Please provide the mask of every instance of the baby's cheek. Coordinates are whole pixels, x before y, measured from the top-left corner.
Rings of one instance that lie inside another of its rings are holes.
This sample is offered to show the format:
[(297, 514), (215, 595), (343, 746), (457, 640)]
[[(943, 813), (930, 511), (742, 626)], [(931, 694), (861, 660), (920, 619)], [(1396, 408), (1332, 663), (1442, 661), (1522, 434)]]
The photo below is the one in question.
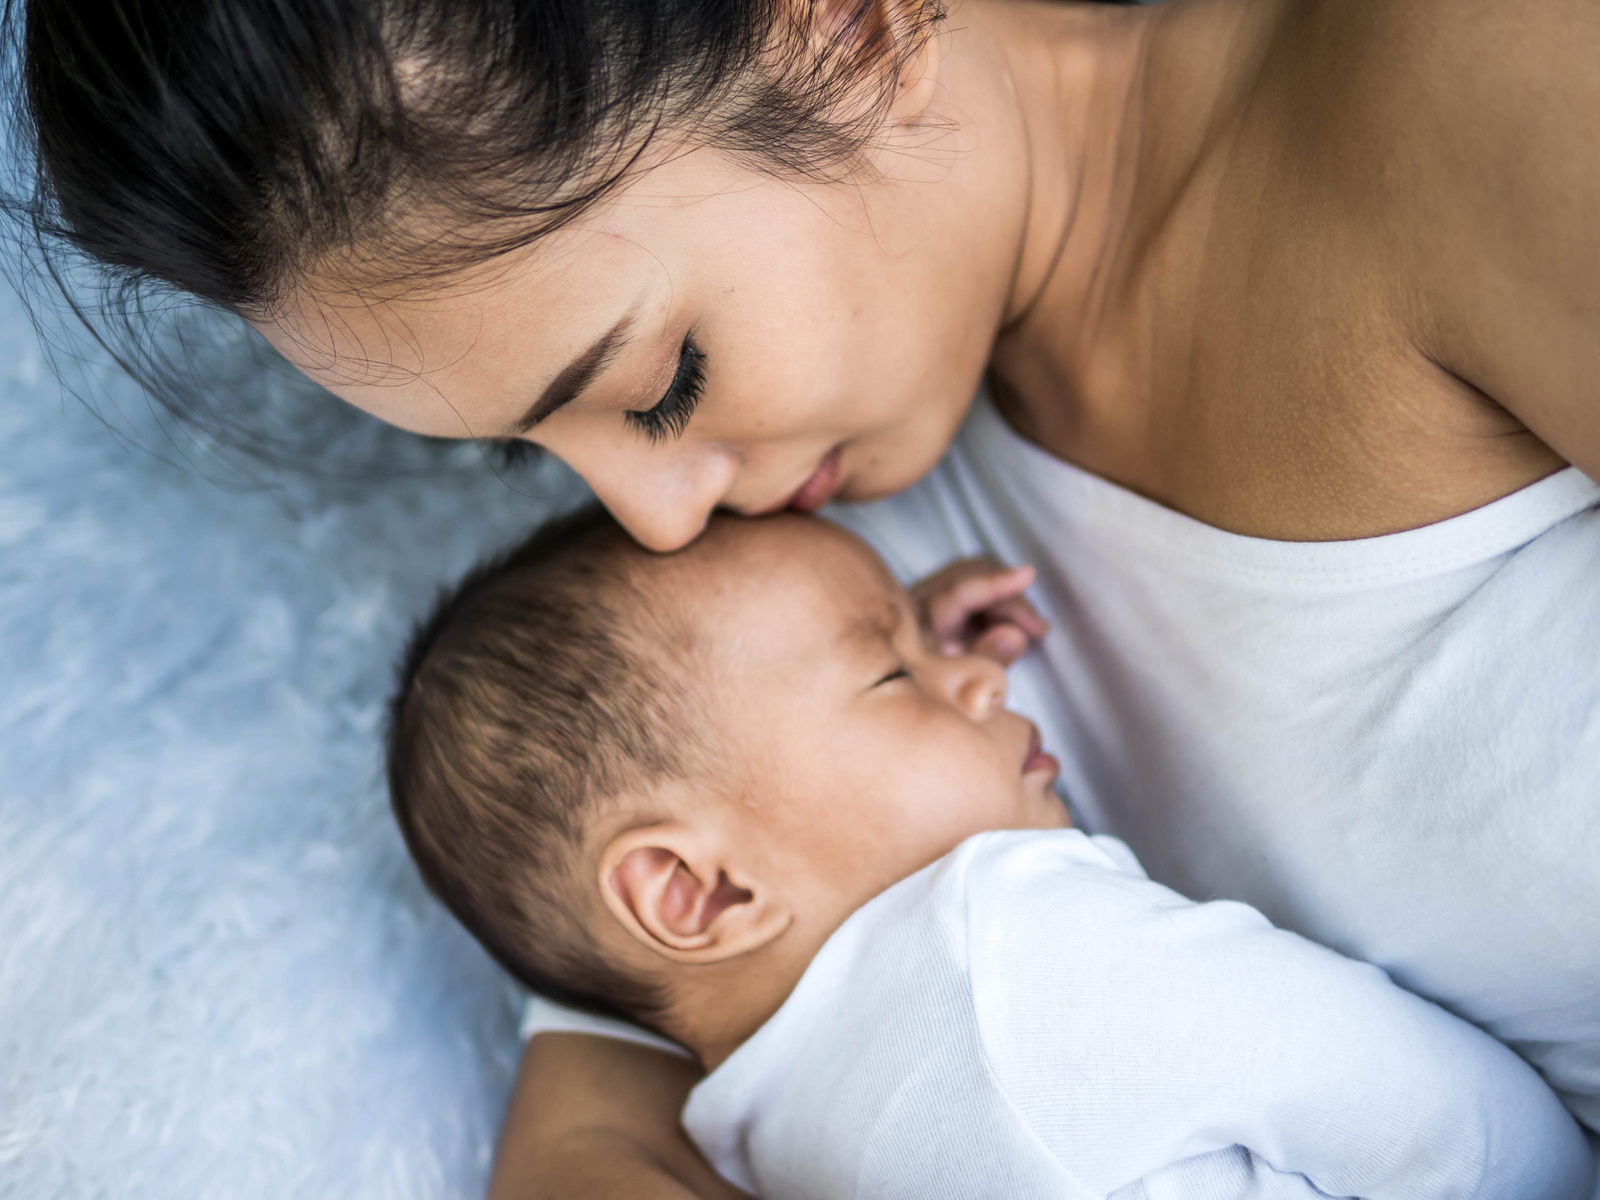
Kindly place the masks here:
[(975, 834), (1002, 827), (1016, 819), (1006, 793), (995, 788), (992, 780), (954, 775), (945, 778), (936, 803), (930, 806), (923, 819), (929, 861), (951, 851), (962, 842)]

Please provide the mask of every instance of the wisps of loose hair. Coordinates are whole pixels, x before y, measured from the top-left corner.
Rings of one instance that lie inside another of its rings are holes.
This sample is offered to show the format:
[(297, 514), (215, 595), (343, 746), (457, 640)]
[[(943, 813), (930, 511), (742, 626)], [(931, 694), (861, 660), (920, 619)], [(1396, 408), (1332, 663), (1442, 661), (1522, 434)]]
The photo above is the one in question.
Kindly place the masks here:
[[(18, 163), (3, 200), (14, 230), (22, 233), (30, 285), (54, 283), (69, 312), (158, 405), (213, 443), (272, 463), (295, 458), (300, 444), (239, 407), (213, 375), (215, 354), (194, 355), (184, 339), (207, 324), (184, 311), (185, 298), (251, 320), (272, 316), (310, 278), (357, 292), (429, 281), (529, 244), (571, 221), (668, 148), (709, 144), (767, 170), (817, 180), (857, 167), (900, 70), (937, 24), (942, 0), (4, 0), (4, 63), (17, 104), (8, 133)], [(50, 316), (36, 307), (35, 321), (45, 333)], [(257, 338), (244, 359), (266, 350)]]
[(587, 883), (573, 869), (588, 821), (623, 789), (682, 774), (694, 755), (683, 696), (643, 649), (652, 632), (639, 626), (644, 605), (630, 603), (624, 619), (615, 600), (627, 594), (629, 562), (645, 555), (597, 505), (544, 527), (517, 549), (476, 569), (448, 594), (415, 633), (402, 665), (388, 731), (388, 774), (393, 807), (408, 848), (429, 888), (512, 975), (539, 993), (580, 1008), (654, 1025), (666, 1004), (660, 988), (610, 963), (594, 946), (582, 897)]
[(587, 211), (632, 174), (680, 147), (710, 145), (767, 172), (814, 180), (835, 179), (862, 168), (902, 72), (943, 18), (943, 0), (4, 0), (4, 63), (22, 100), (9, 130), (13, 149), (33, 167), (9, 189), (4, 203), (78, 319), (155, 401), (214, 438), (252, 452), (262, 433), (252, 421), (234, 421), (190, 356), (161, 333), (179, 294), (254, 321), (279, 311), (308, 279), (358, 292), (428, 281), (530, 244)]
[(884, 0), (834, 0), (849, 6), (822, 31), (824, 4), (786, 0), (26, 0), (23, 62), (28, 130), (37, 149), (38, 185), (32, 217), (41, 236), (69, 243), (112, 269), (167, 283), (246, 316), (268, 311), (332, 256), (349, 257), (372, 276), (411, 280), (526, 245), (572, 219), (617, 185), (665, 134), (788, 173), (824, 178), (854, 163), (892, 96), (892, 80), (940, 16), (936, 0), (910, 0), (889, 11)]

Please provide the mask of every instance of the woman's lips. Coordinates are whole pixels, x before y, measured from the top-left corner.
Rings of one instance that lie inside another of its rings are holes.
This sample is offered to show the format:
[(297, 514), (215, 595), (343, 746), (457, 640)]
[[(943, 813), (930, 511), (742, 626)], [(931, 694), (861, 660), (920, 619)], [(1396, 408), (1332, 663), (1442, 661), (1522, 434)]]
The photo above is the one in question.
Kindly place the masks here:
[(811, 513), (825, 505), (834, 495), (842, 483), (841, 448), (836, 446), (823, 459), (811, 476), (789, 499), (784, 507), (803, 513)]
[(1038, 730), (1035, 726), (1030, 733), (1029, 752), (1021, 770), (1024, 775), (1043, 769), (1048, 771), (1053, 776), (1059, 772), (1059, 762), (1055, 757), (1043, 751), (1041, 737)]

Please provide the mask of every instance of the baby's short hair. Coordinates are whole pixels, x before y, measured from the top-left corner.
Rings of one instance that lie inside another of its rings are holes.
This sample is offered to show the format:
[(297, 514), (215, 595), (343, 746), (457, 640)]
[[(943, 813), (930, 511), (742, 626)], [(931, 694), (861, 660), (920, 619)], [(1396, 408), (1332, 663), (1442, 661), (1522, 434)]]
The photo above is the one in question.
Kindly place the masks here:
[(517, 548), (478, 567), (444, 596), (411, 638), (391, 708), (387, 766), (392, 805), (408, 847), (430, 889), (505, 968), (530, 988), (563, 1003), (651, 1024), (665, 1006), (659, 987), (617, 968), (598, 952), (587, 924), (574, 859), (588, 823), (603, 802), (625, 790), (682, 774), (689, 743), (679, 692), (666, 677), (663, 659), (647, 650), (662, 614), (639, 593), (635, 581), (648, 556), (596, 505), (543, 526)]

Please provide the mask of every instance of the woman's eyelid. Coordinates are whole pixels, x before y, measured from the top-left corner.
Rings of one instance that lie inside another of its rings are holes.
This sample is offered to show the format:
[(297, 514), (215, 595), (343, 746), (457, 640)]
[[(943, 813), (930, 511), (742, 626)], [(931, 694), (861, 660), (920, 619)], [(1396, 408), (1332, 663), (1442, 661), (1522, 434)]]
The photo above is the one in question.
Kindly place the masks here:
[[(622, 354), (607, 362), (605, 371), (596, 382), (594, 390), (605, 389), (605, 408), (620, 407), (623, 412), (644, 412), (656, 407), (670, 394), (680, 361), (680, 347), (675, 346), (670, 353), (660, 358), (653, 352), (639, 353), (641, 348), (634, 345), (635, 361), (624, 361)], [(649, 356), (642, 365), (637, 365), (637, 358), (645, 357), (645, 353)]]
[(692, 330), (680, 343), (672, 375), (659, 397), (644, 408), (629, 408), (624, 410), (624, 419), (654, 444), (681, 437), (699, 405), (705, 388), (705, 353), (694, 346)]
[(670, 343), (670, 349), (654, 349), (650, 338), (629, 335), (608, 346), (577, 398), (601, 411), (644, 412), (656, 407), (669, 396), (679, 371), (686, 339), (682, 337)]

